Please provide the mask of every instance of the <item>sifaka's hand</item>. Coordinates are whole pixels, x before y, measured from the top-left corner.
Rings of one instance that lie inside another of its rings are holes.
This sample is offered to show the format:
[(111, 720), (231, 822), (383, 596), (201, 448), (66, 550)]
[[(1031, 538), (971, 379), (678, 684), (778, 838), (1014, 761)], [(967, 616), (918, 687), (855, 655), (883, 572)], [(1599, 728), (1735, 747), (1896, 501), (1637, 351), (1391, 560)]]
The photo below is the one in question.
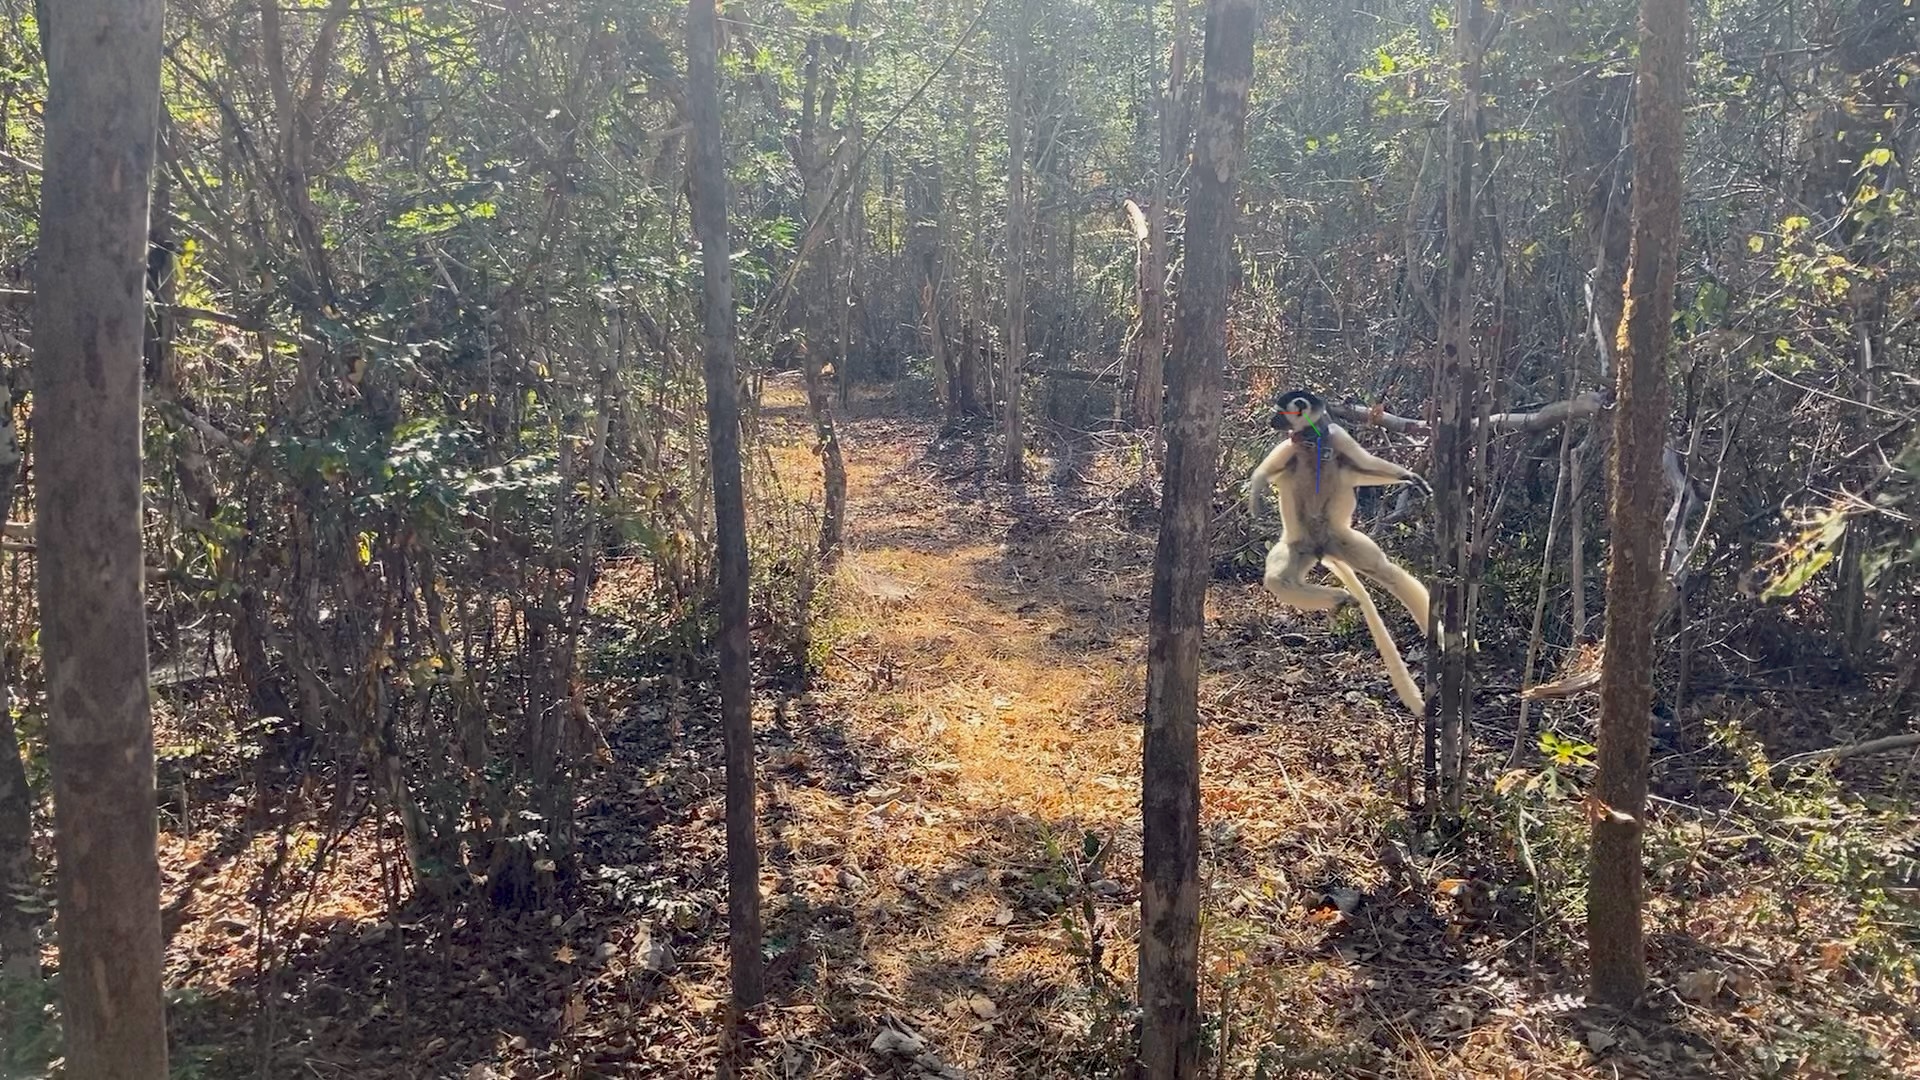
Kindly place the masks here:
[(1416, 473), (1409, 471), (1405, 478), (1406, 482), (1426, 498), (1432, 498), (1434, 494), (1432, 487), (1424, 477)]

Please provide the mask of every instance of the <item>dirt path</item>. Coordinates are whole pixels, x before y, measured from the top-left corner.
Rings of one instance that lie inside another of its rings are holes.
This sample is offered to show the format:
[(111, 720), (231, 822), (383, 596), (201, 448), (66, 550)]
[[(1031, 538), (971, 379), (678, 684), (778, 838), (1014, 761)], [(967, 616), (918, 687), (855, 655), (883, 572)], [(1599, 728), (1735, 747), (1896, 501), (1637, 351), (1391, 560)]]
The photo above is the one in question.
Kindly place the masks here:
[[(980, 1077), (1065, 1075), (1119, 1064), (1132, 1035), (1121, 1004), (1130, 995), (1137, 916), (1139, 755), (1146, 605), (1154, 524), (1112, 499), (1124, 478), (1100, 475), (1065, 489), (1044, 479), (1016, 492), (994, 484), (984, 442), (937, 439), (930, 423), (873, 416), (843, 424), (850, 483), (850, 535), (837, 586), (833, 649), (819, 690), (802, 705), (772, 800), (786, 876), (804, 909), (847, 908), (860, 942), (822, 938), (822, 973), (872, 992), (841, 1007), (913, 1028), (945, 1059)], [(1273, 637), (1277, 615), (1249, 584), (1218, 586), (1202, 705), (1211, 973), (1216, 981), (1244, 977), (1262, 951), (1265, 977), (1325, 966), (1314, 954), (1326, 930), (1304, 916), (1318, 889), (1366, 885), (1374, 824), (1388, 813), (1386, 712), (1376, 704), (1303, 725), (1294, 701), (1334, 678), (1324, 663), (1353, 664), (1347, 641), (1303, 625), (1329, 652), (1275, 664), (1275, 654), (1240, 647)], [(1300, 1044), (1340, 1057), (1345, 1036), (1307, 1019), (1295, 1023)], [(851, 778), (837, 785), (821, 767), (831, 756)], [(1301, 955), (1274, 965), (1294, 945)]]

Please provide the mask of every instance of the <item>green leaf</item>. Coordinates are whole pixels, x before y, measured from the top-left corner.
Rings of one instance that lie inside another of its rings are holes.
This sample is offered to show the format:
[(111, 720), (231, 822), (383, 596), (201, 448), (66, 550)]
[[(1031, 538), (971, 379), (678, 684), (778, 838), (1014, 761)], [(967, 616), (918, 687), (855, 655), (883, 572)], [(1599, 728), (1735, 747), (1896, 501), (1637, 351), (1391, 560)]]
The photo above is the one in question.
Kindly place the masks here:
[(1790, 566), (1787, 572), (1776, 578), (1762, 593), (1762, 600), (1772, 600), (1791, 596), (1804, 586), (1811, 577), (1832, 560), (1833, 554), (1831, 550), (1822, 550), (1812, 553), (1809, 557)]
[(1863, 156), (1860, 168), (1883, 167), (1891, 163), (1893, 159), (1893, 151), (1887, 147), (1877, 147)]
[(1802, 532), (1786, 553), (1786, 568), (1779, 573), (1762, 593), (1762, 600), (1773, 600), (1793, 595), (1822, 568), (1832, 561), (1834, 549), (1847, 530), (1849, 518), (1840, 510), (1828, 510), (1816, 523)]
[(1757, 233), (1749, 237), (1747, 244), (1749, 251), (1756, 254), (1762, 252), (1765, 246), (1765, 239)]

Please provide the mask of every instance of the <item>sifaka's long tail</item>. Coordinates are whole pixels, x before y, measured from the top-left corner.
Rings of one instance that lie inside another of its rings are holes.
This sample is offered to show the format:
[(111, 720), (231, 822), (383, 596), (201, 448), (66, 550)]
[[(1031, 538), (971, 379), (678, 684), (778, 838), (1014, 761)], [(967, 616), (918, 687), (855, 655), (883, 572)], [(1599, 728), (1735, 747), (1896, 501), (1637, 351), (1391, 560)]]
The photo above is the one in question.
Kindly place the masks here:
[(1334, 575), (1354, 598), (1366, 621), (1376, 646), (1387, 666), (1390, 678), (1402, 703), (1417, 717), (1426, 715), (1423, 697), (1367, 590), (1353, 569), (1336, 558), (1323, 557), (1321, 561)]

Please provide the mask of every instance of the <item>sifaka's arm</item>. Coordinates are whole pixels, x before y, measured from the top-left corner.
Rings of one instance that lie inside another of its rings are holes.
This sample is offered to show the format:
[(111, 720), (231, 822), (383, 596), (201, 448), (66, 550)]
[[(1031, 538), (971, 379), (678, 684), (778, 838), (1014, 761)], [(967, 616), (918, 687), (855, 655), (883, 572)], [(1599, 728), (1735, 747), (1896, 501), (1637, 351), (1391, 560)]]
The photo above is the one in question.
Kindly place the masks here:
[(1256, 520), (1266, 516), (1266, 495), (1274, 477), (1286, 468), (1297, 451), (1297, 447), (1293, 439), (1287, 438), (1281, 440), (1254, 470), (1249, 481), (1248, 504), (1251, 517)]
[(1409, 483), (1424, 492), (1430, 493), (1430, 487), (1423, 477), (1413, 471), (1372, 454), (1363, 447), (1343, 428), (1337, 425), (1329, 425), (1329, 441), (1333, 450), (1347, 464), (1352, 482), (1357, 486)]

